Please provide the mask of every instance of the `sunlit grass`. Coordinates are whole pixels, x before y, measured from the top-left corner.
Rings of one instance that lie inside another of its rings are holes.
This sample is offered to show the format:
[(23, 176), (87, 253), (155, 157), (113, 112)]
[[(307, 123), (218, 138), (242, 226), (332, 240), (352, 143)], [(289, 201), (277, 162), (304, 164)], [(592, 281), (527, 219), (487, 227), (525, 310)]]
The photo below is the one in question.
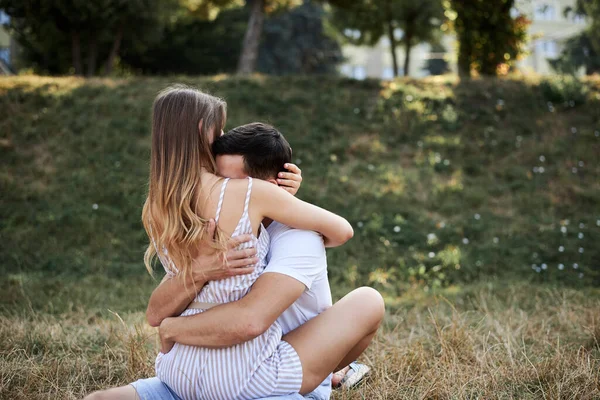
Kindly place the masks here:
[[(396, 299), (389, 299), (388, 316), (375, 341), (361, 359), (373, 368), (373, 374), (363, 385), (349, 392), (334, 392), (333, 399), (365, 399), (478, 398), (495, 399), (523, 398), (527, 399), (554, 398), (592, 399), (600, 395), (597, 383), (600, 376), (600, 328), (597, 317), (600, 296), (596, 290), (579, 291), (514, 283), (502, 285), (453, 286), (430, 295), (414, 290)], [(143, 312), (96, 311), (93, 302), (86, 302), (66, 313), (49, 314), (37, 308), (26, 309), (0, 318), (0, 397), (15, 399), (77, 399), (94, 390), (128, 383), (137, 379), (153, 375), (153, 361), (157, 351), (156, 331), (145, 324)], [(96, 288), (88, 281), (85, 286), (89, 291)]]
[[(148, 173), (150, 109), (155, 93), (174, 81), (193, 85), (225, 98), (229, 106), (228, 128), (255, 120), (273, 123), (288, 137), (304, 176), (300, 197), (346, 216), (355, 228), (355, 238), (347, 245), (328, 252), (330, 282), (336, 298), (358, 285), (372, 285), (382, 292), (391, 311), (386, 329), (366, 359), (376, 367), (375, 378), (362, 389), (336, 398), (597, 398), (598, 366), (597, 329), (598, 293), (589, 288), (599, 283), (600, 189), (600, 79), (586, 79), (582, 85), (562, 78), (480, 79), (465, 83), (449, 77), (384, 82), (325, 77), (177, 77), (85, 80), (76, 78), (18, 77), (0, 79), (0, 266), (4, 279), (0, 282), (1, 348), (0, 398), (73, 398), (95, 388), (123, 383), (152, 373), (153, 332), (143, 324), (143, 310), (156, 281), (147, 276), (141, 259), (147, 240), (139, 219)], [(501, 282), (505, 280), (522, 282), (514, 290)], [(490, 289), (480, 282), (495, 281)]]

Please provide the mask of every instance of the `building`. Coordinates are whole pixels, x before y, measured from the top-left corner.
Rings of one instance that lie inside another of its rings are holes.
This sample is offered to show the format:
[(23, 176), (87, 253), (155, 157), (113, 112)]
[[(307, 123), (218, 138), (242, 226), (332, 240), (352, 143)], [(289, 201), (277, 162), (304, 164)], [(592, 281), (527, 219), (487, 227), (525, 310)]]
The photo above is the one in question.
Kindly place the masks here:
[[(523, 73), (549, 74), (553, 72), (547, 59), (555, 58), (560, 54), (564, 41), (582, 31), (586, 25), (585, 19), (572, 13), (567, 16), (563, 15), (565, 8), (574, 6), (575, 0), (516, 0), (517, 6), (513, 11), (515, 15), (520, 14), (526, 15), (531, 21), (529, 32), (528, 54), (516, 64)], [(345, 45), (342, 49), (346, 62), (340, 66), (340, 72), (345, 75), (357, 79), (363, 79), (367, 77), (383, 79), (391, 79), (393, 75), (393, 65), (390, 53), (390, 41), (386, 38), (382, 38), (374, 47)], [(408, 75), (412, 77), (423, 77), (429, 75), (429, 71), (424, 68), (426, 61), (431, 58), (445, 58), (452, 72), (457, 72), (456, 57), (458, 44), (454, 35), (445, 35), (442, 40), (442, 44), (446, 50), (445, 54), (431, 53), (431, 45), (424, 43), (413, 47), (411, 51), (411, 63)], [(398, 75), (404, 75), (403, 66), (405, 55), (403, 47), (399, 45), (396, 50), (399, 67)], [(360, 35), (359, 31), (347, 30), (345, 36), (353, 36)], [(397, 29), (394, 36), (399, 40), (402, 36), (402, 30)]]
[(11, 63), (11, 39), (5, 26), (9, 23), (10, 19), (4, 12), (0, 10), (0, 75), (4, 74), (9, 73), (8, 67)]

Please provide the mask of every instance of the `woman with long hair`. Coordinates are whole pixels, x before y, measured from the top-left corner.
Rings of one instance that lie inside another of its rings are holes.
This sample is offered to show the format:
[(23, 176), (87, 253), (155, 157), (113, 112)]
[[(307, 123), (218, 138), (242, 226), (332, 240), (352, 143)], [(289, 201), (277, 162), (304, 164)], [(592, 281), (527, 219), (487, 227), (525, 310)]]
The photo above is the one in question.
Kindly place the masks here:
[[(265, 217), (298, 229), (317, 231), (322, 234), (327, 247), (342, 245), (353, 236), (352, 227), (344, 218), (298, 199), (279, 187), (264, 181), (248, 179), (224, 179), (217, 175), (210, 144), (222, 134), (226, 118), (226, 105), (224, 101), (191, 88), (175, 85), (158, 94), (153, 106), (152, 147), (148, 196), (143, 209), (142, 219), (150, 240), (145, 256), (146, 267), (151, 271), (152, 258), (156, 255), (169, 275), (190, 274), (199, 243), (209, 239), (209, 219), (214, 218), (217, 224), (217, 245), (225, 250), (226, 239), (249, 233), (253, 240), (243, 245), (256, 247), (258, 261), (251, 273), (208, 282), (200, 291), (194, 302), (181, 316), (188, 316), (203, 312), (216, 305), (239, 300), (247, 293), (265, 267), (269, 242), (268, 233), (261, 223)], [(207, 348), (177, 344), (166, 354), (159, 353), (156, 360), (156, 375), (182, 399), (251, 399), (295, 393), (309, 393), (321, 383), (339, 363), (344, 367), (367, 347), (376, 331), (383, 313), (383, 304), (378, 294), (360, 289), (341, 299), (342, 306), (331, 312), (332, 308), (285, 336), (277, 322), (256, 338), (228, 348)], [(375, 304), (374, 313), (366, 317), (368, 327), (338, 334), (337, 329), (348, 324), (347, 318), (355, 319), (361, 303)], [(338, 336), (338, 340), (322, 349), (314, 341), (325, 333)]]

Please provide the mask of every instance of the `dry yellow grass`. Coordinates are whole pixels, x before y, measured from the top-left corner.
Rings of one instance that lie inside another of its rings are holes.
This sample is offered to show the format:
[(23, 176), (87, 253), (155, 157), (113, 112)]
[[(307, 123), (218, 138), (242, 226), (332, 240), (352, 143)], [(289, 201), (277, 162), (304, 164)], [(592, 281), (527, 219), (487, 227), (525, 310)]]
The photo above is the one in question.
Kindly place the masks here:
[[(362, 386), (349, 392), (335, 392), (333, 399), (589, 399), (600, 398), (600, 322), (600, 292), (593, 290), (580, 291), (523, 285), (500, 285), (470, 287), (455, 294), (406, 296), (387, 317), (385, 326), (362, 360), (373, 367), (373, 374)], [(80, 310), (58, 315), (40, 314), (32, 310), (0, 316), (0, 399), (73, 399), (97, 389), (127, 383), (138, 378), (152, 375), (156, 344), (155, 331), (144, 323), (142, 312), (104, 317)]]

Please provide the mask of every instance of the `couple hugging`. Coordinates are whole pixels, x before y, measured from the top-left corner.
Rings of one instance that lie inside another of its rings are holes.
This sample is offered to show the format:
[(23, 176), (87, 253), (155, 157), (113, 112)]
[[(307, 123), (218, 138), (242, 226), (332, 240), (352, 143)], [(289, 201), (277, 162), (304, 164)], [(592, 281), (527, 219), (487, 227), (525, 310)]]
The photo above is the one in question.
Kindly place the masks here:
[(293, 197), (301, 182), (300, 170), (291, 163), (292, 149), (276, 128), (259, 123), (245, 125), (223, 134), (226, 118), (226, 105), (224, 101), (188, 87), (173, 86), (160, 93), (153, 104), (152, 142), (149, 190), (142, 217), (150, 242), (145, 257), (146, 268), (151, 269), (152, 257), (157, 256), (166, 271), (165, 277), (150, 298), (147, 315), (150, 324), (159, 327), (161, 350), (156, 359), (156, 378), (138, 380), (130, 385), (91, 394), (86, 399), (139, 399), (143, 400), (182, 399), (226, 400), (231, 399), (329, 399), (332, 371), (348, 371), (349, 366), (369, 345), (383, 319), (384, 305), (380, 294), (372, 288), (357, 288), (333, 305), (327, 275), (325, 247), (341, 246), (354, 235), (352, 227), (344, 218)]

